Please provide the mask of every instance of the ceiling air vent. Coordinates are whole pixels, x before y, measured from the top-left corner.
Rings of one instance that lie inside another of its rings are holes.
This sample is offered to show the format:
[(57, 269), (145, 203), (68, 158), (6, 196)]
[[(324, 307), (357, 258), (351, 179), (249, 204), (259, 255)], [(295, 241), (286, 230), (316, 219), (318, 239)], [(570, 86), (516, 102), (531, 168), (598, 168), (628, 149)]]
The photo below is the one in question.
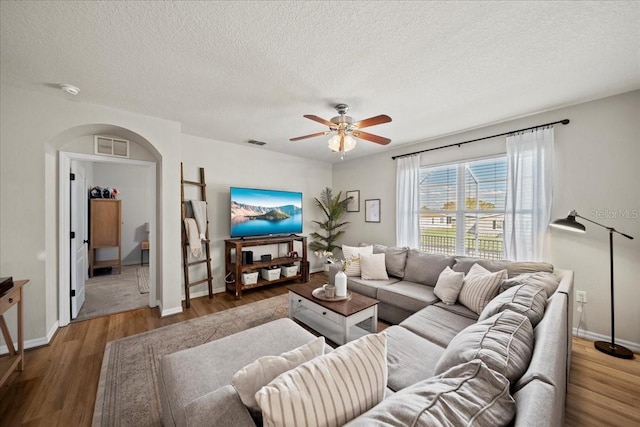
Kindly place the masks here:
[(107, 136), (94, 135), (94, 146), (95, 154), (125, 158), (129, 158), (129, 140)]
[(250, 139), (251, 140), (247, 140), (246, 143), (255, 145), (259, 146), (263, 146), (266, 145), (266, 142)]

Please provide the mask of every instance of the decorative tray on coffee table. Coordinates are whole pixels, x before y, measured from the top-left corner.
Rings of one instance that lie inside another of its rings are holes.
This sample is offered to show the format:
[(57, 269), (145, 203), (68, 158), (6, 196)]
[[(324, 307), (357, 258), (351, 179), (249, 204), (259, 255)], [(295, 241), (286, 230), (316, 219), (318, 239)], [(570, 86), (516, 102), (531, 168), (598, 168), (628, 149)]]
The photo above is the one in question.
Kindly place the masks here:
[(350, 300), (352, 297), (352, 292), (348, 290), (347, 291), (347, 295), (345, 296), (341, 296), (327, 297), (323, 288), (321, 287), (314, 289), (312, 292), (313, 297), (323, 301), (327, 301), (330, 302)]

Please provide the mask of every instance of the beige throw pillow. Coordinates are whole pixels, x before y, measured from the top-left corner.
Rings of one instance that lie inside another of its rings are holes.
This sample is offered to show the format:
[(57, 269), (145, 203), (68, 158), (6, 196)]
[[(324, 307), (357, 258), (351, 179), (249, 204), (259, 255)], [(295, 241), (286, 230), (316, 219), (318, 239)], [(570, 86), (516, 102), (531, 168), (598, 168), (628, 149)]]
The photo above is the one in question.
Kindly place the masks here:
[(463, 284), (464, 276), (464, 272), (456, 272), (447, 266), (440, 274), (434, 289), (434, 294), (446, 304), (451, 305), (455, 304)]
[(360, 257), (361, 279), (366, 280), (388, 280), (389, 278), (387, 274), (385, 258), (387, 256), (383, 253), (367, 255), (361, 254)]
[[(360, 255), (367, 255), (373, 253), (373, 245), (368, 246), (354, 247), (343, 245), (342, 248), (343, 256), (345, 260), (351, 258), (359, 258)], [(360, 260), (358, 259), (351, 262), (348, 268), (344, 271), (347, 276), (361, 276)]]
[(323, 356), (316, 358), (282, 374), (257, 392), (255, 397), (262, 411), (264, 426), (340, 426), (360, 415), (379, 403), (384, 398), (387, 381), (387, 335), (383, 332), (378, 334), (370, 334), (346, 344)]
[(493, 273), (490, 272), (478, 264), (474, 264), (464, 278), (463, 284), (458, 297), (459, 302), (479, 315), (486, 305), (498, 294), (501, 284), (507, 277), (507, 271), (503, 270)]
[(259, 412), (260, 409), (255, 399), (255, 395), (257, 391), (281, 374), (300, 365), (301, 364), (324, 354), (325, 342), (324, 337), (321, 336), (306, 344), (288, 352), (283, 353), (279, 356), (265, 356), (260, 358), (238, 371), (232, 378), (231, 383), (236, 390), (243, 403), (252, 411)]

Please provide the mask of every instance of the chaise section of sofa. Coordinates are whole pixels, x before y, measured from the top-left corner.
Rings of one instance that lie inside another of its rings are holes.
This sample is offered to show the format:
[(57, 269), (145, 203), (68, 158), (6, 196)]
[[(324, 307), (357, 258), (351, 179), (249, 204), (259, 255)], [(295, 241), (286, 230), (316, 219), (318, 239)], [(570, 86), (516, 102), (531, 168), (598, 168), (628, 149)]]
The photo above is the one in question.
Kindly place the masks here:
[(316, 337), (289, 319), (281, 319), (214, 341), (192, 348), (173, 353), (162, 358), (159, 368), (159, 391), (162, 408), (162, 420), (164, 426), (177, 426), (200, 425), (194, 421), (205, 419), (209, 425), (255, 426), (253, 420), (231, 385), (231, 378), (239, 370), (260, 357), (270, 355), (279, 355), (309, 342)]

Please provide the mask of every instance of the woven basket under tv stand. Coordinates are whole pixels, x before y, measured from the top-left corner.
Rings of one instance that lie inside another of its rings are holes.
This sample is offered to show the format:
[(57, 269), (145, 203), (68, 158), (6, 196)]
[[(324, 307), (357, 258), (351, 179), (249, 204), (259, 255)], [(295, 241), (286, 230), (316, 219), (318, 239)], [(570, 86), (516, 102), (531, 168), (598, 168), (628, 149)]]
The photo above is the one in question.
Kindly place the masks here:
[[(235, 281), (231, 283), (226, 283), (226, 290), (234, 294), (236, 299), (241, 299), (243, 290), (255, 288), (282, 282), (289, 282), (297, 280), (304, 282), (308, 282), (307, 247), (307, 240), (306, 236), (293, 235), (283, 236), (248, 238), (234, 238), (225, 240), (225, 256), (226, 278), (232, 274)], [(268, 261), (255, 260), (252, 264), (242, 264), (242, 252), (243, 248), (259, 246), (276, 245), (287, 244), (287, 254), (298, 250), (293, 247), (296, 241), (301, 242), (302, 247), (297, 257), (282, 257), (274, 258)], [(242, 284), (242, 272), (258, 271), (262, 268), (286, 265), (294, 262), (300, 262), (300, 271), (296, 275), (288, 277), (280, 277), (277, 279), (268, 281), (259, 277), (257, 283), (245, 285)]]

